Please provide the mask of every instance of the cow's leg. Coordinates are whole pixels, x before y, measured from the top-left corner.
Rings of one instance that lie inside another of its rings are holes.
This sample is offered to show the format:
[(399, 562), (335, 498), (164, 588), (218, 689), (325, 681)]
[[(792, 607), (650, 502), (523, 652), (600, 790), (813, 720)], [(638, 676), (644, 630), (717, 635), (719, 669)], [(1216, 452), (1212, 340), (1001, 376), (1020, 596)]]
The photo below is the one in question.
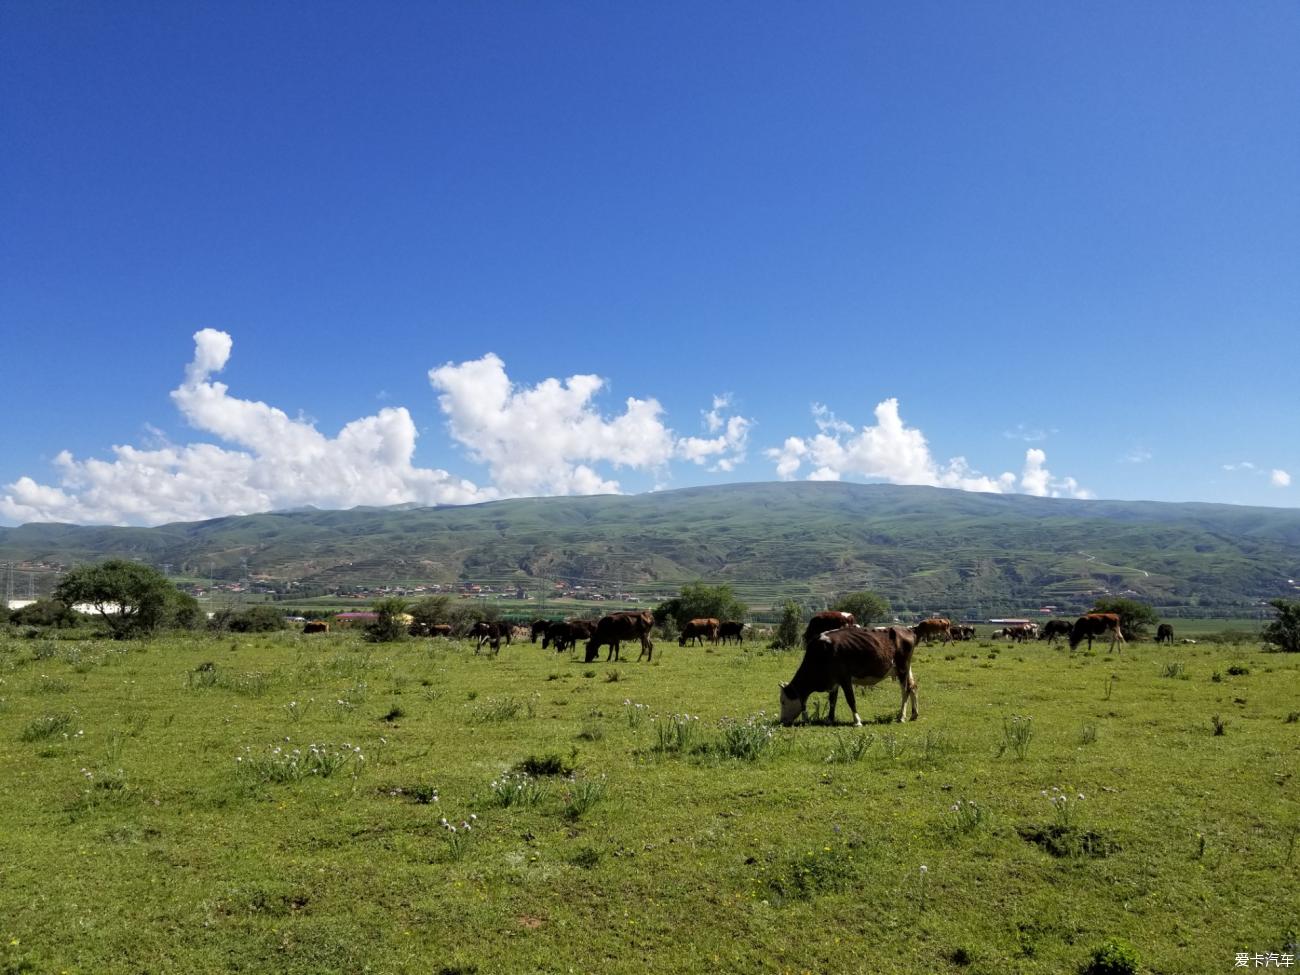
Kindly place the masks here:
[(839, 694), (839, 686), (832, 686), (828, 692), (828, 708), (827, 723), (833, 725), (835, 712)]
[(855, 727), (861, 727), (863, 723), (856, 709), (856, 701), (851, 679), (847, 678), (840, 684), (843, 689), (846, 702), (853, 716)]
[(912, 712), (912, 719), (915, 720), (920, 716), (917, 706), (916, 683), (909, 666), (906, 672), (899, 672), (898, 676), (901, 692), (901, 701), (899, 721), (905, 724), (908, 704), (910, 699)]

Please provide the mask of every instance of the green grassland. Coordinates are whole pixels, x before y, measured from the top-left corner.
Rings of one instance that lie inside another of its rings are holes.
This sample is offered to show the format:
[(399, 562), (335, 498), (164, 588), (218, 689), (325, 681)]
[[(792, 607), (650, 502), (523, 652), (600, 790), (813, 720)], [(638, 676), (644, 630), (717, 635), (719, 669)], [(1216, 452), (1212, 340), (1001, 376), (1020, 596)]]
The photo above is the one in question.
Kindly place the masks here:
[[(1300, 656), (1263, 653), (1255, 642), (1164, 648), (1140, 643), (1119, 655), (976, 643), (918, 651), (921, 720), (897, 726), (897, 686), (858, 693), (865, 728), (825, 725), (772, 726), (779, 681), (793, 674), (798, 657), (755, 648), (683, 649), (661, 640), (653, 662), (587, 663), (524, 643), (479, 657), (469, 644), (428, 640), (373, 647), (352, 634), (169, 638), (136, 644), (80, 639), (4, 639), (0, 656), (0, 972), (818, 972), (1075, 972), (1107, 937), (1131, 941), (1148, 973), (1228, 973), (1236, 952), (1282, 952), (1300, 937), (1297, 865)], [(529, 760), (541, 775), (504, 786), (503, 773)], [(1020, 753), (1007, 736), (1030, 729)]]

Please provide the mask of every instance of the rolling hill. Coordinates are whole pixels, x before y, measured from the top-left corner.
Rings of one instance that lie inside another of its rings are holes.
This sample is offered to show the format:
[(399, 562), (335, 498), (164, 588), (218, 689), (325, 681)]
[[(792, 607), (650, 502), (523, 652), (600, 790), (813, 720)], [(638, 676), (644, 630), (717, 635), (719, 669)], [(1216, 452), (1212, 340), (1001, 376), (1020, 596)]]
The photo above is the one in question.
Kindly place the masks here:
[(1297, 594), (1287, 580), (1300, 577), (1300, 511), (1197, 503), (1086, 501), (980, 494), (923, 487), (800, 482), (725, 485), (637, 495), (522, 499), (459, 507), (358, 508), (345, 511), (295, 510), (138, 529), (36, 524), (0, 529), (0, 559), (67, 564), (113, 556), (130, 557), (192, 575), (236, 579), (247, 569), (257, 578), (300, 581), (305, 591), (379, 582), (503, 580), (530, 586), (543, 579), (583, 580), (634, 591), (660, 592), (691, 580), (730, 581), (752, 601), (871, 588), (886, 594), (896, 606), (991, 613), (1054, 603), (1065, 611), (1083, 606), (1099, 593), (1124, 594), (1188, 611), (1247, 607), (1267, 598)]

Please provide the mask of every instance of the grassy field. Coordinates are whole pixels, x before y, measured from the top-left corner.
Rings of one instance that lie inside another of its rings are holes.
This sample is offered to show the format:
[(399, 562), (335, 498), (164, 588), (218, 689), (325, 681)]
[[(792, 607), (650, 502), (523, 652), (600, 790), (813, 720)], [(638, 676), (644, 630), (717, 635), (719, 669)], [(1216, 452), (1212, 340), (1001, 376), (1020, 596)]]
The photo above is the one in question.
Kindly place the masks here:
[(1255, 644), (1161, 648), (1140, 644), (1115, 657), (975, 643), (919, 651), (920, 722), (884, 724), (898, 706), (895, 686), (858, 695), (867, 727), (771, 726), (779, 681), (793, 674), (798, 656), (730, 647), (713, 652), (661, 642), (654, 663), (586, 663), (526, 644), (478, 657), (467, 644), (427, 641), (370, 647), (353, 634), (167, 638), (139, 645), (81, 640), (0, 641), (0, 972), (689, 972), (1074, 973), (1107, 937), (1136, 946), (1146, 973), (1230, 973), (1237, 952), (1293, 952), (1298, 930), (1300, 657), (1262, 653)]

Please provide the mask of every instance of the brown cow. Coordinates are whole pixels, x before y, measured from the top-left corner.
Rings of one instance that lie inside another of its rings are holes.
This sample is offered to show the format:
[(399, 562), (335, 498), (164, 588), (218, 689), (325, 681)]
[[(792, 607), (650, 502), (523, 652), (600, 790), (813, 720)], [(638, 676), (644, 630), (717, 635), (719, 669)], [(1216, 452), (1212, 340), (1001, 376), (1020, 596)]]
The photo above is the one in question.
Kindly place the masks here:
[(329, 633), (329, 624), (325, 621), (309, 621), (304, 624), (303, 631), (305, 634), (320, 633)]
[(1016, 624), (1006, 627), (1004, 633), (1008, 638), (1017, 642), (1025, 642), (1036, 638), (1038, 628), (1035, 624), (1030, 623), (1026, 624)]
[(553, 621), (547, 628), (542, 640), (543, 650), (552, 644), (556, 652), (562, 652), (577, 644), (581, 640), (589, 639), (593, 632), (595, 624), (588, 620)]
[(813, 615), (808, 622), (803, 638), (803, 642), (806, 649), (823, 633), (846, 627), (856, 626), (856, 619), (852, 613), (840, 611), (824, 611)]
[(719, 638), (720, 642), (725, 643), (734, 638), (737, 643), (743, 644), (743, 631), (746, 624), (740, 621), (721, 621), (719, 628)]
[(430, 637), (436, 637), (451, 638), (453, 631), (451, 624), (441, 623), (443, 624), (431, 624), (428, 628)]
[(1158, 627), (1156, 640), (1157, 644), (1164, 643), (1173, 644), (1174, 640), (1174, 630), (1171, 624), (1167, 623), (1161, 623)]
[(690, 620), (686, 623), (679, 637), (679, 646), (684, 647), (688, 641), (702, 643), (706, 637), (711, 643), (717, 644), (719, 637), (720, 622), (714, 618), (698, 618)]
[(1114, 613), (1090, 613), (1077, 619), (1072, 629), (1069, 640), (1069, 645), (1071, 652), (1086, 638), (1088, 642), (1088, 648), (1091, 652), (1093, 639), (1109, 632), (1111, 636), (1110, 650), (1114, 651), (1117, 642), (1121, 648), (1125, 642), (1121, 630), (1120, 617)]
[(918, 717), (916, 683), (911, 671), (911, 661), (916, 645), (915, 635), (909, 628), (889, 627), (884, 632), (854, 626), (826, 632), (817, 637), (806, 649), (802, 662), (790, 682), (780, 685), (780, 721), (788, 726), (805, 711), (807, 699), (811, 693), (825, 691), (829, 693), (828, 721), (832, 723), (839, 690), (843, 690), (848, 704), (853, 713), (855, 726), (861, 726), (862, 720), (857, 712), (853, 684), (872, 686), (892, 675), (899, 681), (902, 694), (899, 722), (907, 721), (907, 707), (910, 699), (913, 720)]
[(641, 644), (641, 652), (638, 656), (638, 662), (643, 655), (652, 660), (654, 648), (650, 638), (654, 623), (653, 615), (648, 609), (637, 612), (617, 612), (602, 617), (598, 622), (594, 632), (586, 645), (585, 662), (589, 663), (595, 660), (602, 645), (609, 647), (606, 660), (620, 659), (620, 641), (638, 638)]
[(930, 618), (916, 623), (912, 628), (916, 635), (918, 643), (925, 643), (937, 637), (943, 637), (943, 642), (948, 643), (952, 641), (951, 628), (951, 621), (945, 618)]

